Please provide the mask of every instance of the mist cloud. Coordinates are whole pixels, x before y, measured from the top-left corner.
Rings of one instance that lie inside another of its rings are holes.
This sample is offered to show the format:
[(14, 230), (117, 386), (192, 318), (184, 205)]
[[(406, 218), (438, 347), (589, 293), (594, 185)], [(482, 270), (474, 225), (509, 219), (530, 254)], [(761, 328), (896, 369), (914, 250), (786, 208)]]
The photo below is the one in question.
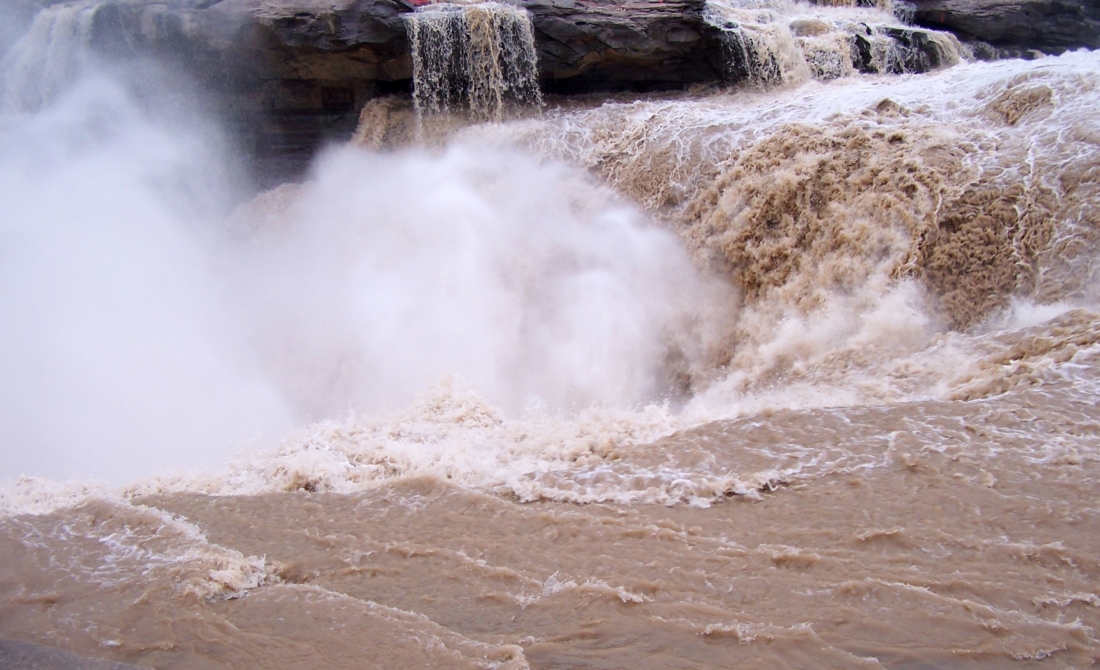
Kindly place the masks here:
[(668, 387), (662, 371), (668, 333), (695, 309), (686, 297), (707, 294), (673, 235), (653, 227), (578, 171), (507, 152), (455, 147), (442, 155), (410, 154), (383, 156), (348, 147), (327, 152), (304, 185), (286, 187), (234, 212), (233, 165), (220, 150), (218, 133), (160, 118), (109, 78), (88, 76), (56, 104), (38, 113), (5, 116), (0, 131), (0, 198), (6, 204), (0, 224), (0, 428), (4, 476), (102, 477), (116, 482), (172, 467), (218, 466), (236, 449), (270, 445), (302, 422), (400, 406), (446, 375), (457, 375), (506, 411), (570, 412), (591, 405), (630, 406), (661, 398)]

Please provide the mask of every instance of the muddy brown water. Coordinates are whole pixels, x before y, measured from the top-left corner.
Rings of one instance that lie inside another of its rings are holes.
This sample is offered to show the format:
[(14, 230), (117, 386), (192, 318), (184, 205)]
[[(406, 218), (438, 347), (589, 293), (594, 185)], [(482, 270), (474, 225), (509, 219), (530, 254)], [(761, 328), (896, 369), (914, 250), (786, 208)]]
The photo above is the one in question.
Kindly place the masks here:
[[(1083, 667), (1096, 661), (1100, 650), (1093, 631), (1100, 622), (1100, 511), (1096, 502), (1100, 410), (1061, 389), (1016, 392), (981, 401), (917, 403), (875, 408), (779, 412), (767, 418), (712, 423), (636, 449), (639, 460), (690, 453), (720, 470), (766, 472), (803, 457), (782, 444), (812, 446), (837, 458), (762, 486), (755, 496), (732, 496), (709, 507), (516, 501), (514, 496), (474, 491), (431, 478), (401, 479), (358, 494), (294, 492), (248, 496), (164, 495), (88, 503), (55, 513), (3, 520), (0, 637), (34, 639), (92, 656), (154, 667), (292, 667), (309, 663), (335, 667), (841, 667)], [(582, 483), (592, 472), (557, 473), (558, 478)], [(1067, 438), (1076, 446), (1062, 451), (1050, 445)]]

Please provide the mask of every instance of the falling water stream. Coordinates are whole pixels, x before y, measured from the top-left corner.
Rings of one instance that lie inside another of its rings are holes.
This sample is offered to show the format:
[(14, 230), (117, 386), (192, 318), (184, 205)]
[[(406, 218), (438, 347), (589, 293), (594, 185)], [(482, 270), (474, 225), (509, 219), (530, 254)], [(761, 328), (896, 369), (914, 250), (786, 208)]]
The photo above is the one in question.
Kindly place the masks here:
[(404, 16), (411, 44), (416, 108), (420, 114), (434, 114), (466, 110), (473, 120), (500, 122), (510, 107), (519, 105), (540, 106), (541, 98), (538, 83), (535, 48), (531, 21), (526, 11), (511, 5), (492, 2), (469, 4), (440, 3), (428, 5)]

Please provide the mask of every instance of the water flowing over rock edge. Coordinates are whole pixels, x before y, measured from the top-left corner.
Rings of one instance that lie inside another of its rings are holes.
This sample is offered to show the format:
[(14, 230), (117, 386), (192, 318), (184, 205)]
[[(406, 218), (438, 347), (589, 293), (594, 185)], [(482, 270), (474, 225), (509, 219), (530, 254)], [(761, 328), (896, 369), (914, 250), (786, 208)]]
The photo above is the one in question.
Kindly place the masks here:
[[(207, 3), (183, 2), (161, 3), (114, 1), (98, 4), (90, 35), (91, 48), (110, 58), (159, 60), (194, 80), (246, 138), (245, 145), (267, 183), (299, 175), (315, 149), (327, 141), (346, 139), (353, 131), (361, 108), (376, 96), (409, 92), (414, 69), (403, 19), (417, 8), (400, 0), (345, 1), (325, 8), (300, 2), (270, 1), (255, 5), (236, 0)], [(746, 77), (744, 64), (729, 65), (728, 39), (709, 20), (705, 0), (629, 3), (580, 3), (560, 1), (519, 3), (532, 18), (541, 89), (548, 94), (679, 89), (694, 86), (734, 83)], [(925, 28), (900, 26), (890, 38), (914, 50), (905, 69), (917, 72), (944, 63), (942, 52)], [(1025, 54), (1029, 46), (977, 43), (973, 35), (963, 34), (970, 50), (984, 57)], [(28, 25), (39, 5), (28, 0), (17, 4), (15, 16)], [(1062, 41), (1056, 51), (1089, 44)], [(873, 62), (870, 49), (860, 57), (862, 63)], [(951, 26), (928, 24), (943, 31)]]

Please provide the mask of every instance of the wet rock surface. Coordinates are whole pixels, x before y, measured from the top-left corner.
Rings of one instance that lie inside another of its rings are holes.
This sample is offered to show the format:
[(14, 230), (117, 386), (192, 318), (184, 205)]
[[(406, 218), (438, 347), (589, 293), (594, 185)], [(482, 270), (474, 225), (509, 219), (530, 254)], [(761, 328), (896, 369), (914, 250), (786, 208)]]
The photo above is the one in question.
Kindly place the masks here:
[[(302, 169), (315, 149), (328, 141), (344, 140), (353, 133), (364, 103), (378, 96), (411, 91), (412, 63), (403, 15), (415, 11), (416, 5), (405, 0), (339, 0), (330, 3), (311, 0), (175, 0), (168, 3), (125, 0), (101, 5), (96, 14), (93, 44), (97, 50), (125, 58), (148, 57), (171, 63), (213, 95), (224, 117), (242, 131), (246, 151), (275, 182)], [(541, 84), (548, 93), (670, 89), (698, 83), (717, 83), (724, 77), (720, 32), (703, 21), (704, 0), (606, 2), (594, 3), (571, 0), (536, 0), (523, 3), (533, 19)]]
[(142, 670), (136, 666), (89, 658), (68, 651), (21, 641), (0, 639), (0, 667), (11, 668), (18, 668), (22, 670)]
[[(277, 182), (302, 170), (318, 146), (351, 137), (365, 102), (380, 96), (410, 93), (413, 66), (403, 16), (414, 11), (421, 0), (168, 0), (110, 0), (97, 8), (92, 39), (93, 48), (131, 62), (149, 58), (168, 64), (207, 93), (242, 139), (242, 149), (268, 181)], [(705, 0), (527, 0), (521, 3), (532, 18), (541, 88), (548, 94), (668, 90), (703, 84), (734, 83), (747, 77), (753, 63), (730, 62), (729, 34), (705, 20)], [(1003, 0), (939, 0), (919, 4), (915, 16), (922, 25), (956, 31), (968, 39), (989, 42), (988, 56), (1015, 55), (1024, 48), (1063, 49), (1100, 42), (1098, 3), (1010, 2)], [(889, 31), (899, 57), (889, 73), (922, 72), (948, 64), (941, 45), (920, 27)], [(856, 36), (852, 46), (853, 66), (864, 73), (881, 70), (871, 63), (871, 43)], [(13, 16), (31, 15), (35, 1), (17, 0)], [(794, 26), (796, 33), (813, 27)]]
[[(138, 1), (106, 4), (100, 11), (98, 41), (115, 49), (136, 49), (173, 55), (194, 66), (212, 66), (208, 78), (307, 81), (351, 86), (358, 94), (366, 82), (407, 82), (412, 75), (408, 41), (401, 15), (415, 10), (415, 4), (401, 0), (345, 0), (334, 3), (320, 3), (309, 0), (227, 0), (208, 2), (184, 0), (169, 4)], [(536, 0), (521, 4), (530, 12), (536, 36), (541, 77), (549, 81), (578, 80), (574, 88), (594, 89), (653, 88), (722, 79), (720, 32), (703, 22), (703, 0), (606, 2), (592, 3), (569, 0)], [(302, 97), (300, 92), (275, 92), (275, 105), (282, 98)]]
[(543, 85), (553, 93), (595, 90), (640, 90), (667, 88), (702, 82), (713, 83), (723, 79), (722, 34), (703, 20), (704, 3), (700, 0), (661, 2), (641, 1), (584, 3), (573, 0), (535, 0), (523, 4), (532, 15)]
[(1100, 2), (1093, 0), (1062, 1), (1058, 0), (933, 0), (916, 3), (915, 21), (921, 25), (935, 29), (953, 31), (964, 39), (984, 41), (1002, 49), (1033, 50), (1055, 53), (1083, 47), (1094, 49), (1100, 46)]
[(276, 182), (300, 170), (316, 148), (329, 141), (347, 138), (354, 130), (361, 107), (377, 94), (407, 90), (412, 70), (401, 14), (411, 11), (413, 6), (396, 0), (340, 0), (336, 2), (223, 0), (218, 2), (184, 0), (172, 3), (125, 2), (105, 4), (97, 13), (93, 42), (100, 49), (122, 58), (147, 57), (174, 65), (206, 90), (232, 125), (241, 131), (247, 155), (253, 156), (259, 170)]
[(891, 74), (924, 73), (951, 64), (952, 55), (945, 48), (944, 44), (933, 39), (928, 31), (905, 28), (884, 28), (885, 35), (894, 42), (893, 57), (880, 66), (874, 55), (873, 33), (869, 28), (866, 34), (855, 34), (852, 38), (852, 47), (853, 67), (865, 74)]

